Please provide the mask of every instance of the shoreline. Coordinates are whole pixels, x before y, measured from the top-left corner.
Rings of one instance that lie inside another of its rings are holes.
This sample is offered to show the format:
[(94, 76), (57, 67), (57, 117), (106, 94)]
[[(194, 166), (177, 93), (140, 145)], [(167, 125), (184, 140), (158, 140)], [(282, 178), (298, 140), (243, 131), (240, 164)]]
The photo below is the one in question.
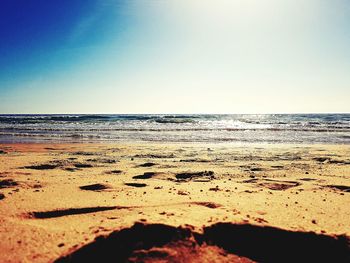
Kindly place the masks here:
[(350, 144), (346, 143), (336, 143), (332, 142), (326, 143), (311, 143), (307, 142), (303, 143), (287, 142), (250, 142), (228, 141), (209, 142), (205, 142), (197, 141), (199, 142), (181, 141), (145, 141), (127, 140), (123, 141), (121, 140), (119, 141), (52, 141), (48, 142), (44, 141), (30, 142), (25, 141), (23, 142), (0, 142), (0, 147), (4, 146), (19, 145), (82, 145), (120, 145), (181, 145), (190, 145), (197, 146), (201, 145), (203, 146), (207, 145), (234, 146), (245, 146), (249, 147), (262, 146), (289, 146), (311, 147), (334, 146), (339, 146), (341, 147), (346, 146), (350, 146)]

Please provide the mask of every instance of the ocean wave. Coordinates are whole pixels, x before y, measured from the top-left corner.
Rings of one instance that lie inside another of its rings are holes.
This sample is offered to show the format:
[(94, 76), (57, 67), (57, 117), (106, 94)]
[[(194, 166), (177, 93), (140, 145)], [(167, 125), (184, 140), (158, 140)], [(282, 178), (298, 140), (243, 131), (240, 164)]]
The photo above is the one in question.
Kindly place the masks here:
[(333, 114), (327, 115), (317, 114), (307, 115), (303, 114), (289, 115), (225, 115), (215, 114), (211, 115), (195, 114), (108, 114), (57, 114), (55, 115), (0, 115), (0, 141), (6, 138), (55, 138), (59, 141), (68, 138), (74, 140), (132, 140), (136, 139), (148, 141), (158, 140), (165, 141), (239, 141), (243, 142), (260, 140), (268, 142), (276, 140), (292, 141), (296, 142), (303, 141), (311, 143), (318, 140), (349, 143), (350, 131), (350, 114)]
[(162, 124), (171, 123), (175, 124), (186, 123), (193, 123), (196, 121), (191, 118), (170, 118), (166, 117), (168, 118), (157, 118), (153, 120), (154, 122), (159, 123), (164, 123)]
[[(228, 131), (232, 132), (237, 131), (292, 131), (296, 132), (300, 131), (309, 132), (350, 132), (350, 126), (344, 126), (322, 125), (317, 126), (313, 125), (306, 125), (298, 126), (294, 125), (254, 126), (248, 126), (228, 127), (217, 125), (204, 125), (200, 124), (186, 125), (188, 124), (187, 120), (180, 119), (174, 119), (174, 121), (169, 122), (165, 121), (160, 124), (151, 125), (139, 124), (131, 125), (133, 124), (120, 124), (116, 125), (106, 124), (96, 125), (98, 124), (60, 125), (54, 125), (47, 123), (36, 125), (22, 125), (16, 124), (0, 125), (0, 131), (5, 132), (50, 132), (99, 132), (122, 131), (152, 131), (156, 132), (167, 131)], [(163, 125), (161, 124), (175, 124), (173, 125)]]
[(12, 122), (16, 123), (25, 122), (36, 122), (55, 121), (59, 122), (64, 121), (72, 122), (87, 121), (148, 121), (155, 121), (160, 120), (159, 122), (165, 121), (178, 120), (176, 123), (199, 120), (204, 121), (231, 121), (233, 120), (251, 124), (276, 124), (317, 125), (321, 125), (325, 123), (334, 124), (349, 124), (350, 120), (350, 114), (312, 114), (308, 115), (296, 114), (269, 114), (264, 115), (220, 114), (55, 114), (51, 115), (47, 114), (34, 115), (28, 114), (21, 115), (13, 114), (8, 115), (0, 115), (0, 123)]
[(60, 121), (64, 122), (65, 121), (77, 121), (75, 122), (90, 120), (106, 120), (111, 118), (110, 116), (104, 115), (4, 115), (0, 116), (0, 123), (19, 123), (17, 124), (26, 123), (40, 123), (50, 121), (56, 121), (60, 122)]
[(172, 128), (150, 128), (144, 127), (136, 128), (112, 128), (114, 127), (106, 128), (63, 128), (54, 128), (36, 127), (30, 128), (20, 127), (13, 127), (11, 128), (0, 128), (0, 132), (19, 132), (17, 133), (26, 132), (48, 132), (46, 133), (55, 132), (120, 132), (124, 131), (129, 132), (139, 132), (146, 131), (153, 132), (160, 132), (175, 131), (173, 132), (182, 131), (196, 131), (201, 132), (208, 131), (212, 132), (216, 131), (218, 132), (222, 131), (233, 132), (245, 131), (258, 132), (270, 131), (275, 132), (314, 132), (324, 133), (331, 132), (329, 133), (335, 132), (350, 133), (350, 128), (341, 127), (335, 128), (272, 128), (221, 128), (186, 127)]
[(107, 121), (111, 122), (116, 121), (154, 121), (160, 123), (177, 123), (190, 122), (196, 119), (205, 118), (205, 116), (193, 115), (137, 115), (139, 114), (132, 115), (127, 114), (123, 115), (0, 115), (0, 123), (38, 123), (54, 121), (61, 122), (73, 122), (96, 121)]
[(257, 128), (212, 128), (190, 127), (168, 128), (146, 128), (148, 127), (140, 128), (112, 128), (114, 127), (106, 128), (86, 128), (88, 127), (80, 128), (55, 128), (35, 127), (31, 128), (19, 127), (12, 127), (10, 128), (0, 128), (0, 132), (19, 132), (17, 133), (26, 132), (48, 132), (46, 133), (55, 132), (119, 132), (117, 131), (136, 132), (148, 131), (152, 132), (183, 131), (208, 131), (212, 132), (214, 131), (221, 132), (219, 131), (236, 132), (241, 131), (262, 132), (264, 131), (281, 132), (287, 131), (292, 132), (318, 132), (322, 133), (333, 132), (337, 132), (350, 133), (350, 128), (346, 127), (328, 128), (272, 128), (263, 128), (265, 127)]

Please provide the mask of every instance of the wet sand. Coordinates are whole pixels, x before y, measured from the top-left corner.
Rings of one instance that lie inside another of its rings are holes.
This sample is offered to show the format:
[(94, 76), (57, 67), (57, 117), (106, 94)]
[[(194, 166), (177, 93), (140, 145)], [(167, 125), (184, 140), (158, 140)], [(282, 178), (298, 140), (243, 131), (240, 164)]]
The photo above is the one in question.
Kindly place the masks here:
[(87, 259), (140, 262), (294, 262), (330, 262), (349, 262), (350, 210), (350, 147), (345, 145), (306, 145), (172, 144), (143, 143), (87, 144), (14, 144), (0, 145), (0, 240), (1, 262), (81, 262)]

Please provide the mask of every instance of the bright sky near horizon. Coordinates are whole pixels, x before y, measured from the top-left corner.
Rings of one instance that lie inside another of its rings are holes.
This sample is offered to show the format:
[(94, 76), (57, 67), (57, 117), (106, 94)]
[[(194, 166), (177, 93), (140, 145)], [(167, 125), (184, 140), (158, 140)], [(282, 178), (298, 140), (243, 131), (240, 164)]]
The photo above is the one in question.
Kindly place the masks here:
[(350, 112), (350, 2), (346, 0), (130, 0), (121, 1), (113, 0), (2, 0), (0, 4), (0, 113), (305, 113)]

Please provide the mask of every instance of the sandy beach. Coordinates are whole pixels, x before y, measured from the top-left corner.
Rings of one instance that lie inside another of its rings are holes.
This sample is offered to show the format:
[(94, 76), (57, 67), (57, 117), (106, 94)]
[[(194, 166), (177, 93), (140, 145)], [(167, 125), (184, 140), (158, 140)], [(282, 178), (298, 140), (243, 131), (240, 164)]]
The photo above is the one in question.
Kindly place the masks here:
[(0, 43), (0, 263), (110, 263), (315, 263), (350, 263), (350, 1), (238, 0), (122, 0), (29, 1), (10, 0), (1, 2)]
[(1, 153), (0, 158), (0, 240), (1, 262), (80, 262), (87, 259), (108, 259), (117, 262), (163, 262), (167, 261), (184, 262), (271, 262), (298, 259), (326, 261), (331, 258), (336, 262), (346, 262), (349, 258), (348, 239), (350, 235), (350, 176), (350, 150), (348, 146), (334, 145), (202, 144), (109, 143), (104, 144), (0, 144)]

